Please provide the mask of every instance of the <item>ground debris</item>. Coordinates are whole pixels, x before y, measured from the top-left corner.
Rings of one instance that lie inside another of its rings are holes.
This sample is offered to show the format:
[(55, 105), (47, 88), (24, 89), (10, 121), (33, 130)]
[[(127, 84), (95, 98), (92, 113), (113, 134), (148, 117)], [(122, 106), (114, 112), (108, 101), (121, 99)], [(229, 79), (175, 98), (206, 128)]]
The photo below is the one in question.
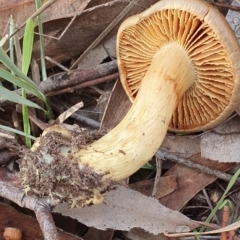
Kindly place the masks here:
[(90, 142), (96, 140), (102, 136), (101, 132), (95, 131), (82, 131), (82, 134), (77, 133), (77, 131), (73, 132), (73, 136), (72, 141), (67, 140), (62, 134), (58, 132), (51, 131), (40, 138), (39, 146), (34, 151), (27, 149), (23, 149), (21, 160), (19, 161), (20, 169), (19, 176), (26, 193), (33, 193), (42, 198), (44, 197), (48, 197), (61, 202), (65, 201), (72, 207), (81, 207), (85, 205), (100, 203), (103, 199), (101, 193), (107, 190), (111, 183), (109, 180), (103, 179), (104, 175), (96, 173), (92, 168), (86, 165), (79, 167), (78, 162), (74, 160), (73, 155), (77, 148), (83, 147)]

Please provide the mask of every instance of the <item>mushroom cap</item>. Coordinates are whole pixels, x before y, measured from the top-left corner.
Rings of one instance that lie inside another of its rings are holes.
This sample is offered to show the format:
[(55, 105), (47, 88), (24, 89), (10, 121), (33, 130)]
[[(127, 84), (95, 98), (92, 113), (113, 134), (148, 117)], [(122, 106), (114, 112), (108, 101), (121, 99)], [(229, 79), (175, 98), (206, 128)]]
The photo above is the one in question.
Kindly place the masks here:
[(195, 73), (195, 77), (194, 82), (179, 101), (171, 119), (169, 126), (170, 131), (187, 133), (209, 129), (217, 125), (231, 115), (240, 102), (240, 51), (238, 41), (234, 33), (223, 16), (214, 7), (202, 0), (161, 0), (140, 14), (131, 17), (124, 21), (118, 31), (117, 46), (118, 65), (122, 84), (132, 102), (136, 96), (142, 80), (156, 52), (164, 45), (175, 42), (181, 45), (186, 51), (193, 65)]

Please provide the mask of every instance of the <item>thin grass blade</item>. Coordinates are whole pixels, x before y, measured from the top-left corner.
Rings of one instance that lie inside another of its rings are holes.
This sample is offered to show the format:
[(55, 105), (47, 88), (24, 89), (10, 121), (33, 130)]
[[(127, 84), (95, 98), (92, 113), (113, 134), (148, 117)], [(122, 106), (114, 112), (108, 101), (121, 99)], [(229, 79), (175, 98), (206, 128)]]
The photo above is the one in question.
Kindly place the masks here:
[(32, 19), (30, 18), (29, 18), (26, 23), (24, 34), (23, 42), (22, 57), (22, 72), (26, 75), (27, 75), (29, 68), (31, 60), (33, 44), (34, 34), (34, 24)]
[(27, 83), (20, 78), (12, 74), (4, 69), (0, 68), (0, 77), (1, 77), (9, 82), (10, 82), (15, 85), (19, 87), (23, 88), (34, 95), (35, 96), (40, 97), (38, 90)]
[(23, 132), (10, 127), (5, 126), (0, 124), (0, 129), (7, 130), (7, 131), (15, 133), (21, 135), (25, 137), (27, 137), (33, 140), (37, 140), (36, 139), (34, 136), (30, 135), (27, 134)]
[(0, 94), (1, 98), (14, 102), (18, 104), (20, 104), (28, 106), (34, 108), (40, 109), (44, 111), (45, 110), (40, 107), (40, 106), (35, 103), (30, 101), (30, 100), (23, 98), (19, 95), (1, 86), (0, 87)]

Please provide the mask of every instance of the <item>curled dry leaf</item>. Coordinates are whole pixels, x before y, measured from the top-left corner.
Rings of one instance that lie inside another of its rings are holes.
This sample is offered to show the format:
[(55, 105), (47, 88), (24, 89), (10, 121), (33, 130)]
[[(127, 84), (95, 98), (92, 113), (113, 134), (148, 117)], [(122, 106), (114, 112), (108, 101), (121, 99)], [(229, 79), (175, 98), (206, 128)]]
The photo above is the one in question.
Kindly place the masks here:
[(237, 229), (240, 227), (240, 222), (236, 222), (232, 224), (222, 228), (220, 228), (216, 230), (208, 231), (200, 233), (196, 232), (186, 233), (171, 233), (173, 234), (165, 232), (164, 234), (169, 237), (183, 237), (187, 236), (204, 235), (217, 234), (219, 233), (226, 232)]

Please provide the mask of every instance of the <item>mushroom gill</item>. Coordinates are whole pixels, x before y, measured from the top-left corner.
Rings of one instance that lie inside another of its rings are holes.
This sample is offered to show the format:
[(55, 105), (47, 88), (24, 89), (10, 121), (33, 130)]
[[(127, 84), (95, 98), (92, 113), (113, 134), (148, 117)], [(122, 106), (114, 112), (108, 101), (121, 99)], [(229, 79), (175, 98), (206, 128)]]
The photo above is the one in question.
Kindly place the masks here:
[[(168, 44), (177, 43), (183, 47), (194, 67), (195, 73), (195, 82), (184, 94), (178, 103), (169, 125), (170, 131), (185, 132), (191, 132), (197, 129), (200, 131), (218, 124), (222, 119), (222, 114), (226, 118), (230, 115), (233, 110), (229, 105), (232, 100), (232, 93), (236, 87), (235, 83), (236, 79), (233, 59), (230, 59), (228, 50), (222, 39), (224, 36), (215, 31), (216, 23), (211, 25), (203, 13), (201, 16), (197, 16), (198, 11), (192, 12), (186, 10), (176, 9), (172, 9), (160, 9), (141, 20), (136, 25), (126, 27), (119, 35), (119, 44), (118, 55), (120, 64), (124, 77), (121, 78), (124, 87), (128, 95), (132, 101), (135, 99), (143, 78), (152, 60), (157, 51)], [(228, 112), (224, 110), (231, 108)], [(220, 120), (216, 120), (220, 116)]]

